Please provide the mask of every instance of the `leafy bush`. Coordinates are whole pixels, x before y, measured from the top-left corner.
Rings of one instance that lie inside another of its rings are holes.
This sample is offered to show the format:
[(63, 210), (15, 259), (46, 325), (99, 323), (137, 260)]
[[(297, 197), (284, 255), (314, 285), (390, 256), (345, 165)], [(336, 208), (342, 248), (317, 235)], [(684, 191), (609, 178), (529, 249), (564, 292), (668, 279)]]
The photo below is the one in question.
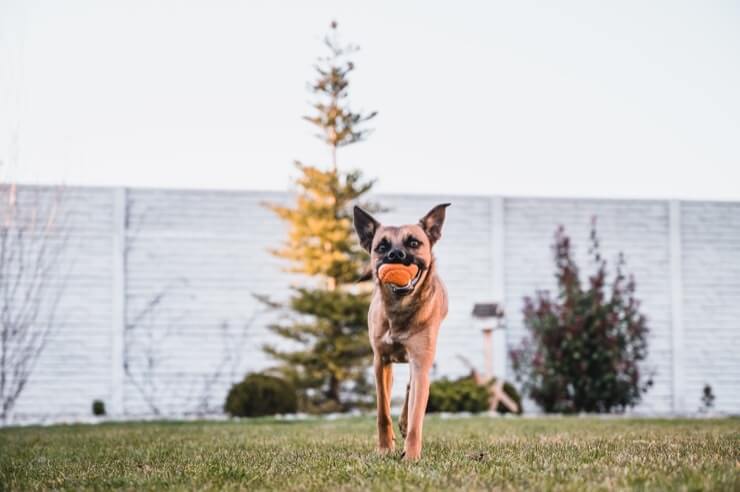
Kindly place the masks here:
[(608, 288), (606, 263), (599, 254), (599, 244), (594, 221), (591, 231), (591, 245), (589, 252), (597, 267), (585, 288), (581, 283), (578, 269), (571, 255), (571, 244), (562, 226), (556, 231), (554, 249), (558, 297), (554, 299), (546, 292), (538, 292), (534, 298), (525, 298), (524, 323), (531, 336), (531, 340), (525, 340), (520, 348), (512, 352), (513, 366), (528, 395), (547, 412), (607, 412), (635, 405), (652, 381), (641, 382), (638, 363), (647, 357), (647, 332), (646, 319), (639, 311), (640, 302), (635, 298), (635, 283), (632, 277), (627, 278), (623, 272), (624, 258), (620, 253), (616, 266), (616, 273)]
[[(477, 413), (489, 410), (490, 400), (490, 388), (497, 382), (494, 378), (486, 385), (479, 385), (471, 375), (454, 380), (444, 378), (431, 383), (426, 413), (447, 412), (466, 412)], [(521, 414), (521, 396), (512, 384), (505, 382), (503, 388), (504, 392), (517, 404)], [(500, 402), (495, 410), (499, 413), (507, 413), (510, 411)]]
[(489, 393), (486, 387), (478, 385), (471, 377), (466, 377), (455, 380), (451, 380), (444, 378), (431, 383), (429, 396), (426, 413), (445, 412), (469, 412), (476, 413), (489, 410)]
[(297, 397), (295, 389), (291, 384), (279, 378), (263, 374), (252, 373), (247, 375), (243, 381), (233, 385), (228, 393), (224, 407), (225, 411), (232, 416), (249, 417), (280, 414), (295, 413), (297, 409)]
[(94, 416), (102, 416), (106, 415), (105, 405), (103, 401), (99, 400), (94, 400), (92, 404), (92, 412)]

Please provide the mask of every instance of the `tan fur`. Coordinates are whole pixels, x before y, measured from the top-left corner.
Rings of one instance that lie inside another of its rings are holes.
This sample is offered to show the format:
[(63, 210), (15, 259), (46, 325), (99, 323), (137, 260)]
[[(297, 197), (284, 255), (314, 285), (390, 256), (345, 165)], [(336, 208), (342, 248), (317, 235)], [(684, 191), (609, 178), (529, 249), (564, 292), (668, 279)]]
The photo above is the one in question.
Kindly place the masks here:
[[(368, 317), (369, 336), (374, 355), (374, 371), (376, 376), (378, 445), (380, 452), (385, 453), (393, 450), (395, 445), (390, 409), (393, 362), (408, 362), (410, 366), (410, 377), (399, 425), (404, 439), (404, 460), (416, 460), (421, 456), (423, 421), (429, 393), (430, 373), (434, 360), (439, 329), (449, 310), (446, 289), (437, 275), (432, 249), (433, 244), (440, 238), (446, 204), (436, 207), (422, 219), (419, 225), (407, 225), (399, 227), (383, 227), (363, 211), (355, 211), (355, 225), (362, 243), (371, 253), (371, 268), (375, 286)], [(377, 276), (378, 267), (383, 263), (384, 254), (377, 249), (382, 240), (393, 248), (404, 249), (424, 266), (412, 292), (404, 296), (397, 295), (390, 286), (379, 282)], [(421, 244), (418, 248), (409, 248), (408, 237), (419, 239)]]

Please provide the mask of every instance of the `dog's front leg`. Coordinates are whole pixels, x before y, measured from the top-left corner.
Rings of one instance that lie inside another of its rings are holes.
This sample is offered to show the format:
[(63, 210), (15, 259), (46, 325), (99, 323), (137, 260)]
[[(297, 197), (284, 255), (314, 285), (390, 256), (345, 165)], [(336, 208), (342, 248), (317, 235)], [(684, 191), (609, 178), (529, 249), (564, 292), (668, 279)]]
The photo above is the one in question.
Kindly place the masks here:
[(411, 384), (409, 398), (408, 421), (408, 429), (404, 446), (404, 460), (415, 460), (419, 459), (421, 455), (423, 422), (429, 395), (429, 387), (430, 381), (429, 374), (431, 369), (434, 353), (433, 352), (422, 354), (410, 360), (411, 372)]
[(376, 355), (374, 361), (374, 365), (376, 381), (377, 409), (378, 450), (382, 453), (393, 451), (395, 445), (392, 421), (390, 410), (392, 381), (392, 363), (383, 361), (380, 356)]

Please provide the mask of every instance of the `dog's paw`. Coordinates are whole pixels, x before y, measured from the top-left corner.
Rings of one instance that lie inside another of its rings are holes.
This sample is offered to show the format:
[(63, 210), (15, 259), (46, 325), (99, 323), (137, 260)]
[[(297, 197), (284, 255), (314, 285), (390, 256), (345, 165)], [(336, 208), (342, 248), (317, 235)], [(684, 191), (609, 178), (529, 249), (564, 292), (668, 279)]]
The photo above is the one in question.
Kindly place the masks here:
[(421, 450), (417, 450), (405, 449), (402, 453), (401, 457), (402, 461), (409, 462), (414, 462), (419, 460), (421, 456)]

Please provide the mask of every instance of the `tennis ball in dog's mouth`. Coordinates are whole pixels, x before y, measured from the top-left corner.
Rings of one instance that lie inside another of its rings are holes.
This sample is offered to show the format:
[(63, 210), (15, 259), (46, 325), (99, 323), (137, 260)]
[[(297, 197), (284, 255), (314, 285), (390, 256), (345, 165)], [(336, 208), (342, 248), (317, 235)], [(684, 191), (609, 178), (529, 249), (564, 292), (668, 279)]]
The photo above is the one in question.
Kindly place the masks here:
[(414, 264), (407, 265), (399, 264), (383, 264), (378, 271), (378, 277), (382, 283), (387, 283), (399, 286), (405, 286), (418, 274), (418, 266)]

